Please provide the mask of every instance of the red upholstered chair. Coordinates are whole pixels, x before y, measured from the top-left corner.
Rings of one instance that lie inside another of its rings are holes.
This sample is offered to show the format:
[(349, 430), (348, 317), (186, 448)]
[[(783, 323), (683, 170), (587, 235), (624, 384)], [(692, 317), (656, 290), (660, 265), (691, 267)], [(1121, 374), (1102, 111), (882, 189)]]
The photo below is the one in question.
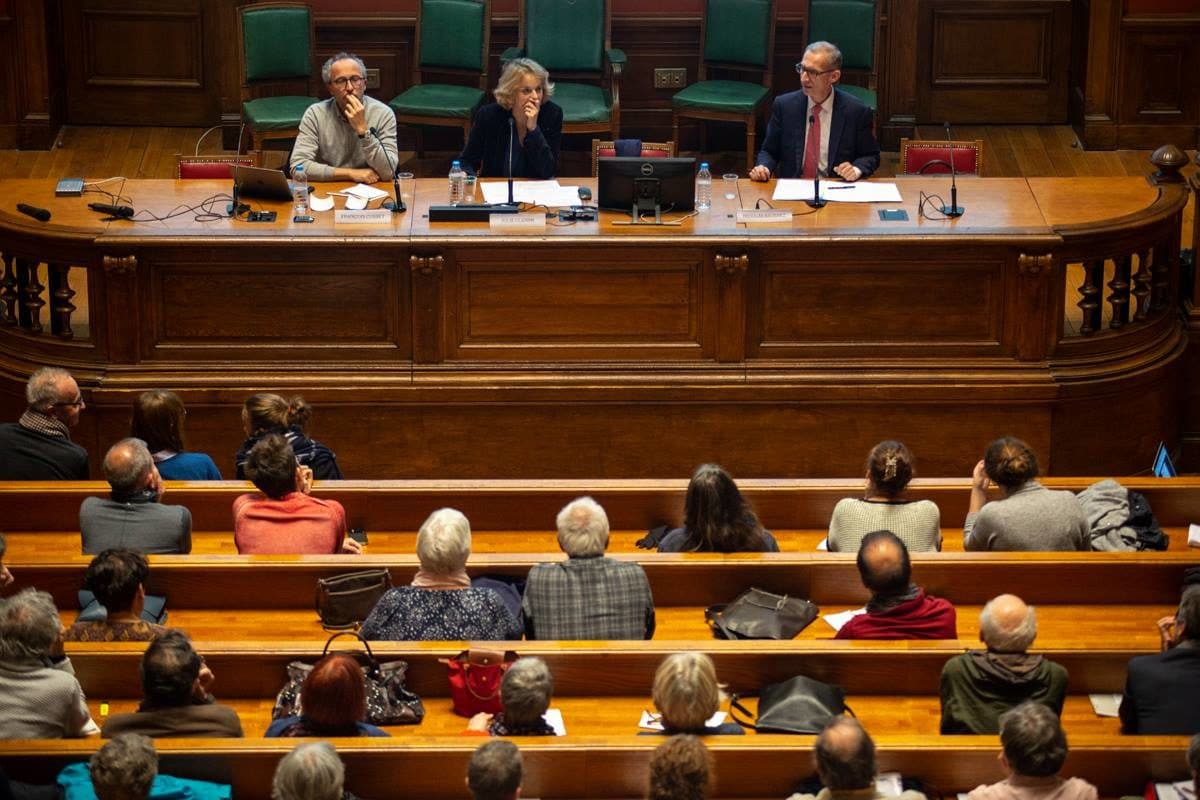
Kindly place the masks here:
[(239, 156), (176, 156), (177, 162), (176, 179), (232, 179), (232, 165), (258, 167), (260, 162), (260, 155), (256, 150)]
[[(645, 158), (670, 158), (676, 156), (676, 146), (674, 141), (660, 142), (650, 142), (642, 141), (640, 157)], [(612, 157), (616, 155), (615, 141), (593, 139), (591, 160), (592, 168), (592, 177), (598, 177), (598, 158), (603, 157)]]
[(918, 140), (901, 139), (899, 174), (926, 174), (951, 173), (950, 155), (953, 150), (954, 166), (958, 174), (982, 174), (983, 150), (983, 140), (966, 141)]

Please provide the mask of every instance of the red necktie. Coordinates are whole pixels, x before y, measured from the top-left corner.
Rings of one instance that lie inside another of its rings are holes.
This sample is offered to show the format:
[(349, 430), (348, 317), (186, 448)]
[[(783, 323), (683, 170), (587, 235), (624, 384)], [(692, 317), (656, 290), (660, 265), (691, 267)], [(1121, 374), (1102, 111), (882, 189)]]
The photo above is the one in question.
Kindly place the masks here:
[(802, 178), (812, 179), (817, 177), (817, 171), (819, 163), (819, 155), (821, 143), (821, 105), (813, 102), (810, 112), (812, 122), (806, 138)]

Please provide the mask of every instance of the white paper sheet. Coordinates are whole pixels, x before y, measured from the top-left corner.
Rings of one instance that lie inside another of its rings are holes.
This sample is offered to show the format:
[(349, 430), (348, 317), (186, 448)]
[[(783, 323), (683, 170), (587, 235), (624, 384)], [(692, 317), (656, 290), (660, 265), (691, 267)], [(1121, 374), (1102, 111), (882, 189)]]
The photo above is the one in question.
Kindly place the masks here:
[[(659, 715), (643, 709), (643, 711), (637, 727), (647, 730), (663, 731), (664, 729)], [(726, 712), (718, 711), (705, 722), (706, 726), (713, 727), (720, 725), (726, 720), (727, 716)]]
[(856, 616), (866, 613), (866, 608), (860, 608), (843, 612), (825, 615), (821, 618), (825, 621), (836, 631), (840, 631), (843, 626), (851, 619)]
[(374, 199), (390, 196), (390, 193), (366, 184), (360, 183), (343, 191), (344, 193), (351, 196), (358, 197), (368, 201)]
[(1200, 525), (1194, 524), (1189, 524), (1188, 543), (1190, 547), (1200, 547)]
[(335, 202), (333, 197), (329, 195), (321, 196), (310, 194), (309, 201), (309, 207), (311, 211), (322, 212), (333, 209)]
[(553, 708), (549, 708), (542, 716), (543, 720), (553, 728), (557, 736), (565, 736), (566, 733), (564, 721), (561, 709)]
[(819, 551), (828, 551), (828, 538), (826, 537), (821, 540), (818, 544), (816, 549)]
[(898, 797), (903, 793), (902, 776), (900, 772), (885, 772), (877, 775), (875, 779), (876, 792), (885, 797)]
[(1101, 717), (1117, 717), (1122, 695), (1118, 693), (1093, 693), (1089, 695), (1089, 699), (1096, 714)]
[(1173, 783), (1155, 783), (1154, 785), (1156, 794), (1159, 800), (1196, 800), (1196, 794), (1193, 781), (1188, 780), (1184, 780)]
[[(518, 203), (526, 203), (551, 207), (566, 207), (580, 204), (578, 193), (578, 186), (561, 186), (556, 179), (545, 181), (513, 181), (513, 200)], [(508, 182), (498, 181), (479, 183), (484, 203), (506, 203), (508, 199)]]
[(349, 210), (360, 210), (366, 208), (369, 199), (355, 195), (346, 195), (346, 201), (345, 208)]
[[(820, 185), (820, 197), (831, 202), (901, 202), (902, 199), (896, 184), (865, 181), (850, 183), (821, 180)], [(776, 182), (773, 199), (781, 201), (810, 200), (813, 196), (813, 181), (805, 179), (781, 179)]]

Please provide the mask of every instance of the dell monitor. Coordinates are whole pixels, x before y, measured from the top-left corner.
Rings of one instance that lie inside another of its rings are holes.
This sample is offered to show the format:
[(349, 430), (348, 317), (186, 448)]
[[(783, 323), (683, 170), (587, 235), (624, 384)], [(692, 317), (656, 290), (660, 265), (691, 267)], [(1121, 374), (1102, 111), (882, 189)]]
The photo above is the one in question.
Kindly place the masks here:
[(598, 206), (603, 209), (630, 212), (636, 223), (643, 214), (654, 213), (657, 221), (663, 213), (693, 211), (694, 204), (695, 158), (681, 158), (600, 157), (598, 161)]

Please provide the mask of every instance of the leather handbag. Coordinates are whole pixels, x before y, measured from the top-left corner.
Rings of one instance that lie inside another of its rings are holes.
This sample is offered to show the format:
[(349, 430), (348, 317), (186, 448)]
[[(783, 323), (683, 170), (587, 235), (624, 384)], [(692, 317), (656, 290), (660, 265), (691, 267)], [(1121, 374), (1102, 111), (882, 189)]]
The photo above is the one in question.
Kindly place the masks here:
[(314, 605), (324, 628), (335, 630), (357, 628), (367, 617), (380, 599), (392, 586), (390, 572), (386, 569), (370, 569), (318, 579)]
[(798, 676), (782, 682), (767, 686), (759, 693), (758, 714), (754, 722), (738, 719), (736, 712), (740, 712), (748, 718), (753, 717), (736, 694), (731, 699), (731, 718), (744, 727), (754, 728), (758, 733), (773, 733), (814, 734), (821, 732), (832, 718), (843, 713), (854, 714), (845, 704), (845, 691), (840, 687), (803, 676)]
[[(374, 656), (367, 641), (354, 632), (336, 633), (327, 640), (322, 656), (328, 654), (334, 639), (343, 636), (353, 636), (364, 645), (365, 651), (349, 651), (360, 661), (366, 693), (367, 714), (366, 721), (375, 725), (419, 724), (426, 714), (421, 699), (404, 685), (408, 664), (404, 661), (379, 662)], [(287, 664), (287, 683), (279, 693), (272, 714), (273, 719), (303, 715), (301, 697), (303, 685), (314, 666), (297, 660)]]
[(450, 692), (455, 713), (461, 716), (470, 717), (478, 713), (499, 713), (502, 709), (500, 686), (504, 673), (519, 656), (512, 650), (505, 652), (471, 649), (463, 651), (451, 659), (446, 659)]
[(792, 639), (818, 616), (819, 610), (815, 604), (805, 599), (775, 594), (756, 588), (752, 588), (745, 591), (729, 604), (709, 606), (705, 612), (706, 619), (717, 638), (734, 639)]

